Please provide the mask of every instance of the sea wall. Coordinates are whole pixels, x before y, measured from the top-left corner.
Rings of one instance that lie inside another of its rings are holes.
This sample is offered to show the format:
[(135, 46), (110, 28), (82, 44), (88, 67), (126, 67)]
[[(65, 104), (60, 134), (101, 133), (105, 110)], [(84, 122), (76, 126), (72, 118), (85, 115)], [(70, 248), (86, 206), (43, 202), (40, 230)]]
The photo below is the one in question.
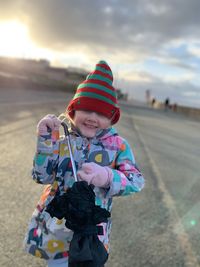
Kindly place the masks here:
[(193, 118), (200, 120), (200, 108), (195, 108), (183, 106), (175, 105), (170, 105), (169, 107), (165, 107), (164, 103), (158, 102), (158, 101), (154, 103), (153, 107), (159, 109), (168, 109), (172, 111), (173, 112), (180, 113)]

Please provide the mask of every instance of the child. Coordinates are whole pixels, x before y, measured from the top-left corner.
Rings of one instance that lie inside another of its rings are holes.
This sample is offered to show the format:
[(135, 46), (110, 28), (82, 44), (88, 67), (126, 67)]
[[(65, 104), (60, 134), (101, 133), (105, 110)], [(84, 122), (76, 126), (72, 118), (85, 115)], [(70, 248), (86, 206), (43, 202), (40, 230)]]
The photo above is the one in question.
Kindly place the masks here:
[[(112, 87), (113, 78), (111, 69), (105, 61), (100, 61), (95, 68), (78, 87), (75, 95), (68, 105), (66, 115), (69, 119), (71, 124), (70, 135), (71, 144), (76, 165), (78, 178), (94, 185), (94, 190), (96, 197), (96, 204), (110, 211), (112, 207), (112, 196), (125, 196), (141, 190), (144, 185), (144, 180), (142, 175), (136, 166), (135, 159), (129, 145), (125, 139), (119, 136), (117, 131), (111, 126), (118, 122), (120, 115), (120, 110), (117, 103), (116, 90)], [(56, 218), (51, 218), (49, 214), (45, 211), (45, 207), (49, 204), (56, 194), (63, 194), (74, 182), (74, 180), (67, 143), (65, 138), (59, 138), (59, 128), (61, 124), (60, 120), (54, 115), (47, 115), (37, 125), (38, 135), (37, 149), (34, 161), (34, 165), (32, 173), (33, 179), (38, 183), (47, 185), (33, 214), (25, 241), (26, 250), (31, 254), (47, 260), (48, 266), (68, 266), (68, 256), (69, 244), (72, 238), (73, 232), (65, 227), (65, 222)], [(109, 239), (111, 228), (111, 220), (109, 219), (108, 223), (102, 223), (103, 229), (103, 234), (98, 237), (102, 241), (107, 251), (109, 251)]]

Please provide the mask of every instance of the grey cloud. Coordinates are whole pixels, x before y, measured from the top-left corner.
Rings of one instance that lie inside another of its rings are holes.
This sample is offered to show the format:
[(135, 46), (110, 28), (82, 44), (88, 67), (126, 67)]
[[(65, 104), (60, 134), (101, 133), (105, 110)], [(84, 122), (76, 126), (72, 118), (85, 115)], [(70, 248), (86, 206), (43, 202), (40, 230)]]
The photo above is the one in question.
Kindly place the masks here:
[(158, 53), (157, 60), (162, 62), (163, 64), (167, 64), (172, 66), (179, 67), (179, 68), (191, 71), (199, 71), (199, 63), (197, 59), (197, 57), (187, 50), (184, 50), (180, 49), (180, 50), (177, 54), (177, 50), (176, 52), (170, 51), (159, 51)]
[[(167, 42), (176, 37), (182, 36), (199, 35), (199, 26), (200, 18), (199, 14), (200, 6), (200, 1), (196, 0), (186, 1), (188, 0), (169, 0), (163, 1), (153, 0), (149, 1), (145, 0), (125, 0), (121, 1), (101, 0), (93, 1), (87, 0), (83, 1), (79, 0), (74, 1), (72, 0), (42, 0), (30, 1), (20, 0), (18, 1), (6, 1), (3, 5), (17, 14), (20, 14), (29, 23), (31, 34), (41, 45), (51, 48), (56, 48), (64, 49), (68, 47), (87, 45), (93, 49), (98, 46), (103, 49), (108, 49), (112, 54), (112, 49), (134, 49), (137, 51), (156, 51), (163, 43)], [(193, 31), (189, 30), (193, 27)]]
[[(174, 40), (187, 40), (188, 43), (192, 37), (198, 43), (200, 39), (200, 15), (199, 17), (200, 4), (199, 0), (118, 0), (98, 0), (94, 1), (88, 0), (36, 0), (32, 1), (22, 0), (1, 0), (0, 20), (13, 18), (23, 20), (29, 27), (31, 37), (39, 46), (64, 52), (77, 51), (84, 51), (93, 58), (99, 55), (104, 55), (115, 64), (123, 65), (123, 60), (127, 63), (136, 63), (141, 62), (147, 58), (160, 60), (160, 62), (169, 65), (190, 71), (192, 73), (199, 69), (199, 60), (193, 61), (196, 57), (187, 51), (177, 54), (176, 50), (172, 51), (166, 49)], [(166, 83), (159, 78), (152, 75), (141, 73), (141, 75), (146, 75), (146, 81), (130, 83), (123, 81), (128, 91), (144, 99), (146, 89), (151, 89), (153, 94), (161, 99), (170, 96), (173, 100), (178, 102), (178, 98), (184, 104), (188, 100), (187, 95), (191, 95), (190, 101), (196, 101), (194, 94), (198, 95), (200, 90), (191, 83)]]

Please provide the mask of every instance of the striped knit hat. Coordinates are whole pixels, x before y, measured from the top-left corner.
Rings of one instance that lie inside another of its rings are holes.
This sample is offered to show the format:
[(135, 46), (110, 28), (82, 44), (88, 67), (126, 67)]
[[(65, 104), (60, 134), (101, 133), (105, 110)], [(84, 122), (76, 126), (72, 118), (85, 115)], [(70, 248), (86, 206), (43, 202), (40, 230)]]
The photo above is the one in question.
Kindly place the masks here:
[(75, 110), (86, 110), (96, 112), (101, 114), (112, 120), (111, 121), (114, 125), (119, 119), (120, 115), (120, 111), (119, 107), (117, 103), (117, 97), (115, 88), (112, 86), (113, 78), (112, 72), (108, 64), (104, 61), (99, 61), (96, 65), (95, 70), (89, 74), (86, 78), (86, 80), (79, 84), (79, 85), (73, 98), (68, 105), (67, 112), (71, 118), (73, 118)]

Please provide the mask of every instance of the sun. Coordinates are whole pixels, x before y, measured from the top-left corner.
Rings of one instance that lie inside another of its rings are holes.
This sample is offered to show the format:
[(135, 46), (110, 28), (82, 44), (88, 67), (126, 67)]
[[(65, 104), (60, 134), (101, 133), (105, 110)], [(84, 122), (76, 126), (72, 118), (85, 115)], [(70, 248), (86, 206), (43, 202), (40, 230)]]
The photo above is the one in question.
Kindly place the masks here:
[(12, 20), (14, 21), (6, 21), (0, 22), (0, 39), (1, 37), (0, 46), (0, 56), (13, 57), (38, 59), (39, 58), (44, 57), (47, 59), (52, 60), (53, 58), (53, 53), (47, 49), (43, 49), (37, 46), (31, 39), (29, 33), (28, 27), (24, 24), (18, 21)]
[(21, 57), (25, 56), (25, 53), (28, 53), (31, 48), (32, 50), (32, 44), (33, 46), (31, 39), (29, 38), (28, 29), (25, 25), (17, 21), (6, 21), (0, 23), (0, 34), (1, 38), (0, 47), (0, 55), (4, 56), (17, 57)]

